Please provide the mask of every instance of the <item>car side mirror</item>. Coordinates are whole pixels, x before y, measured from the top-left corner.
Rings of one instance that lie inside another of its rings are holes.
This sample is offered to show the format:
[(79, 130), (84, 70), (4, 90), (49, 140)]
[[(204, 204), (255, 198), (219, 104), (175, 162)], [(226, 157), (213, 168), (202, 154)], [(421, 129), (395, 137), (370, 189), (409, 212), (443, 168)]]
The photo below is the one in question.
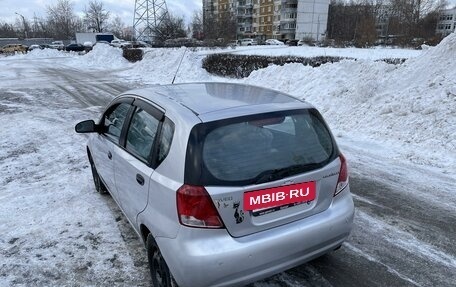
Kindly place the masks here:
[(85, 121), (79, 122), (75, 127), (75, 131), (78, 133), (89, 133), (98, 132), (98, 127), (93, 120), (87, 120)]

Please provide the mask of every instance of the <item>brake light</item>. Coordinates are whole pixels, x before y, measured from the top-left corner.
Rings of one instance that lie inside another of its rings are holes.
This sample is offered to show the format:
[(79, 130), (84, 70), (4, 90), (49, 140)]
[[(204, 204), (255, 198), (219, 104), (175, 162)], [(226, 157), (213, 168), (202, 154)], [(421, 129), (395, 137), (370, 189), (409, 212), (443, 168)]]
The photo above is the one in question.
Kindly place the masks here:
[(348, 169), (345, 157), (341, 154), (339, 156), (341, 164), (340, 169), (338, 180), (336, 188), (334, 195), (335, 196), (344, 190), (348, 185)]
[(177, 206), (178, 216), (181, 224), (189, 227), (208, 228), (224, 228), (224, 225), (209, 195), (203, 186), (199, 186), (184, 185), (177, 190)]

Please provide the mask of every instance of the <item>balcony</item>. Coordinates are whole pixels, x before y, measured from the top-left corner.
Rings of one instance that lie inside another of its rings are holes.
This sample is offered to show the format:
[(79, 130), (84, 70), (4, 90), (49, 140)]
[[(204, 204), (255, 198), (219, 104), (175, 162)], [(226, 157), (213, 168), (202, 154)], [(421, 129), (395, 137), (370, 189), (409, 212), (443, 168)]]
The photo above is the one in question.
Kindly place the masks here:
[(280, 22), (285, 23), (296, 23), (296, 18), (281, 18)]

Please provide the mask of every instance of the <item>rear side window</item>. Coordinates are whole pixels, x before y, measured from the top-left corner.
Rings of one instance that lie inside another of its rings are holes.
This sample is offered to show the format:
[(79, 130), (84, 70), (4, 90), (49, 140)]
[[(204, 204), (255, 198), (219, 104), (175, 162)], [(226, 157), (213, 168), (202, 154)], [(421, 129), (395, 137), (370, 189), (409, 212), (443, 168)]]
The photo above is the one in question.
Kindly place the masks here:
[(157, 164), (160, 164), (166, 157), (168, 155), (173, 137), (174, 129), (174, 124), (167, 118), (165, 118), (162, 128), (161, 133), (161, 137), (159, 143), (158, 153)]
[(259, 115), (209, 123), (204, 127), (198, 127), (199, 131), (198, 138), (202, 143), (198, 153), (201, 158), (203, 184), (248, 184), (263, 180), (264, 175), (271, 176), (265, 181), (278, 179), (275, 175), (283, 177), (321, 167), (333, 159), (335, 147), (331, 134), (316, 110), (301, 110), (287, 113), (279, 113)]

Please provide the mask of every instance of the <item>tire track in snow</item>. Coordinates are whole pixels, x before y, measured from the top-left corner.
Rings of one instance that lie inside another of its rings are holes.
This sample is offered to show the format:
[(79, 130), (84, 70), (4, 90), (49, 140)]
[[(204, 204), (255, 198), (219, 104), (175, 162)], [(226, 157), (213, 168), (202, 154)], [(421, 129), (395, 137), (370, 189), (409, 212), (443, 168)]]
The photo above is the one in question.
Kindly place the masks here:
[(46, 68), (42, 71), (55, 80), (51, 81), (56, 87), (72, 98), (84, 107), (99, 106), (104, 106), (117, 95), (131, 88), (130, 87), (117, 83), (112, 82), (109, 78), (101, 77), (96, 73), (87, 73), (72, 69), (66, 69), (64, 70), (52, 68)]

